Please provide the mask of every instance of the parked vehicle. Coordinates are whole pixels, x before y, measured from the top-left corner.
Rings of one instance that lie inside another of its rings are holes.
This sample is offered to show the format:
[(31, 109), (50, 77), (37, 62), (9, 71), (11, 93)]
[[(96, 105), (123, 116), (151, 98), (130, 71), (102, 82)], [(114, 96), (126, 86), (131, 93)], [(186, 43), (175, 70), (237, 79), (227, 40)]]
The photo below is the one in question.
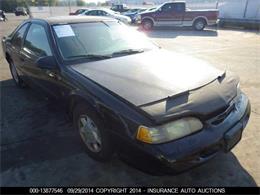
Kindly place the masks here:
[(0, 10), (0, 21), (7, 21), (6, 15), (5, 14), (3, 10)]
[(138, 19), (140, 19), (142, 25), (145, 30), (149, 30), (155, 26), (191, 26), (196, 30), (202, 30), (204, 29), (206, 25), (211, 25), (216, 24), (217, 19), (218, 15), (218, 10), (213, 9), (211, 10), (191, 10), (186, 8), (186, 3), (181, 1), (174, 1), (172, 2), (168, 2), (163, 4), (156, 9), (151, 11), (144, 12), (140, 14)]
[(137, 14), (138, 14), (145, 11), (146, 10), (148, 9), (142, 8), (133, 8), (135, 9), (131, 9), (126, 12), (125, 12), (122, 14), (131, 18), (131, 23), (135, 23), (136, 22), (136, 18)]
[(25, 7), (17, 7), (14, 12), (16, 16), (21, 16), (19, 15), (27, 16), (28, 15), (27, 11)]
[(93, 158), (100, 161), (109, 160), (114, 152), (118, 153), (122, 158), (141, 170), (153, 174), (168, 174), (177, 173), (203, 163), (212, 158), (221, 152), (229, 152), (239, 141), (250, 116), (250, 104), (246, 95), (240, 90), (238, 77), (229, 72), (221, 71), (200, 60), (180, 54), (164, 50), (150, 42), (144, 35), (111, 18), (69, 16), (44, 19), (32, 19), (24, 21), (10, 36), (2, 38), (3, 52), (8, 63), (15, 83), (19, 86), (30, 85), (59, 100), (72, 118), (75, 128), (79, 134), (88, 154)]
[(223, 26), (225, 25), (232, 26), (237, 26), (249, 28), (254, 28), (260, 30), (260, 1), (250, 0), (245, 1), (241, 0), (236, 0), (238, 1), (227, 1), (224, 3), (218, 3), (219, 15), (218, 20), (219, 18), (219, 23), (218, 21), (219, 26)]
[(116, 12), (121, 12), (119, 13), (124, 12), (125, 12), (129, 10), (129, 8), (124, 4), (114, 4), (113, 6), (112, 4), (111, 10), (115, 11)]
[(84, 12), (90, 10), (88, 9), (79, 9), (74, 12), (69, 13), (69, 15), (78, 15)]
[(149, 12), (154, 10), (158, 8), (154, 7), (151, 7), (153, 8), (149, 8), (143, 11), (138, 13), (139, 14), (136, 14), (134, 19), (135, 21), (135, 23), (141, 23), (141, 15), (140, 14), (145, 12)]
[(105, 9), (106, 8), (102, 9), (95, 9), (86, 11), (81, 14), (78, 15), (85, 16), (103, 16), (113, 18), (123, 22), (127, 24), (131, 22), (131, 21), (130, 17), (122, 15), (119, 13), (117, 13), (109, 9)]

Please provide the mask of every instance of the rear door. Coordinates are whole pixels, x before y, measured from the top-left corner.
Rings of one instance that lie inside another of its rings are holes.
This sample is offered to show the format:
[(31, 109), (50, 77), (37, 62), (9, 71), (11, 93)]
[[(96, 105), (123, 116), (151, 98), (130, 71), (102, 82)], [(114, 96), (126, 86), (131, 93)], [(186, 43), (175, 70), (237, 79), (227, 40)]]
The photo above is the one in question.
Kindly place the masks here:
[(23, 69), (26, 75), (27, 82), (31, 82), (31, 85), (52, 96), (56, 97), (56, 98), (60, 96), (60, 91), (58, 86), (59, 86), (57, 78), (56, 73), (51, 70), (45, 70), (40, 68), (36, 65), (36, 61), (41, 57), (48, 56), (53, 56), (46, 31), (43, 25), (36, 23), (32, 23), (29, 28), (25, 38), (23, 46), (21, 50), (21, 55), (24, 60)]
[(174, 3), (172, 15), (173, 19), (173, 25), (177, 25), (178, 26), (183, 24), (183, 21), (185, 13), (185, 3), (181, 2), (182, 3)]

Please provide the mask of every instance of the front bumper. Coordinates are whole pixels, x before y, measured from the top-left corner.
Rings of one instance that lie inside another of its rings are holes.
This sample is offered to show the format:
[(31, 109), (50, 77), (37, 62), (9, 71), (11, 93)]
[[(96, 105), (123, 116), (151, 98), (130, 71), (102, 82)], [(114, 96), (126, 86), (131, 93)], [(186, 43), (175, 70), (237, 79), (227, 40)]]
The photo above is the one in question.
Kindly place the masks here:
[(200, 165), (216, 156), (219, 152), (229, 152), (240, 140), (244, 129), (249, 119), (251, 109), (249, 99), (243, 94), (244, 99), (242, 100), (245, 101), (239, 109), (235, 108), (222, 122), (216, 125), (205, 124), (203, 130), (194, 134), (168, 143), (152, 145), (148, 144), (132, 143), (124, 141), (121, 148), (120, 156), (128, 163), (140, 170), (155, 175), (176, 174), (184, 171), (196, 166)]

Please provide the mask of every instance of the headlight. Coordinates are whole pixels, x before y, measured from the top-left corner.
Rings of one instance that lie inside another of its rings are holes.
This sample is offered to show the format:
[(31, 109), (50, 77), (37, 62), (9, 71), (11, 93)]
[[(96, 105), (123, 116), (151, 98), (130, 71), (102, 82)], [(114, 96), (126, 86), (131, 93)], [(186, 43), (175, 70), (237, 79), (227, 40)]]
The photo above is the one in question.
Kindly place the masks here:
[(234, 99), (233, 101), (235, 104), (237, 111), (240, 112), (241, 116), (242, 115), (248, 104), (248, 99), (245, 94), (241, 91), (239, 84), (237, 86), (237, 95)]
[(192, 117), (185, 117), (187, 118), (180, 119), (160, 126), (154, 127), (150, 127), (140, 126), (138, 129), (137, 136), (136, 138), (141, 141), (146, 143), (155, 144), (162, 143), (177, 139), (201, 130), (203, 126), (200, 120), (196, 118)]
[(237, 86), (237, 96), (240, 96), (241, 94), (240, 83), (238, 83)]
[(131, 20), (128, 18), (120, 18), (119, 20), (125, 23), (129, 23)]
[(242, 92), (240, 88), (240, 83), (238, 83), (237, 86), (237, 92), (236, 97), (232, 100), (231, 104), (233, 104), (233, 102), (236, 106), (237, 107), (241, 106), (240, 105), (241, 100), (242, 96)]
[(137, 21), (141, 20), (141, 15), (138, 15), (135, 17)]

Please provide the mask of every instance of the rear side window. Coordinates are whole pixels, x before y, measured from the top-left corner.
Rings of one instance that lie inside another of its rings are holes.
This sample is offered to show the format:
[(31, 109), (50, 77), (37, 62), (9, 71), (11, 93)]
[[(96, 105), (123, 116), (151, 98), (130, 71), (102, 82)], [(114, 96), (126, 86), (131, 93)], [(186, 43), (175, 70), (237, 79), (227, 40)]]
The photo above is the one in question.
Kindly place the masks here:
[(50, 56), (52, 55), (46, 32), (43, 26), (42, 26), (38, 24), (32, 24), (29, 29), (25, 39), (24, 46), (24, 50), (39, 57), (46, 56)]
[(185, 10), (185, 4), (183, 3), (175, 3), (174, 6), (174, 11), (177, 12), (184, 12)]
[(98, 15), (97, 11), (95, 10), (91, 11), (90, 11), (85, 14), (88, 15), (94, 15), (94, 16)]
[(15, 34), (12, 40), (12, 42), (13, 46), (17, 48), (18, 49), (20, 49), (21, 48), (24, 35), (29, 24), (27, 23), (28, 24), (24, 24)]
[(80, 9), (75, 12), (76, 14), (80, 14), (84, 12), (86, 10)]
[(107, 16), (109, 14), (104, 11), (100, 10), (99, 11), (98, 15), (103, 16)]

